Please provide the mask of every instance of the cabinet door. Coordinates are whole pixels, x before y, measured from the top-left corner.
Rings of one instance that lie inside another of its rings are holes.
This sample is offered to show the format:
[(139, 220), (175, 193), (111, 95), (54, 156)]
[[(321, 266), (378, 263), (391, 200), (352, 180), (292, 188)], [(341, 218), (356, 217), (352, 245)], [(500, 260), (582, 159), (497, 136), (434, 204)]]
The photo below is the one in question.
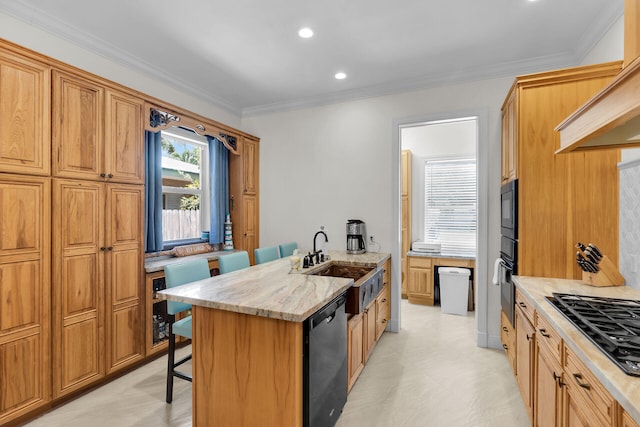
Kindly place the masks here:
[[(536, 365), (534, 406), (535, 414), (534, 416), (535, 426), (542, 427), (561, 426), (561, 418), (562, 372), (561, 368), (553, 356), (547, 352), (546, 347), (536, 344)], [(535, 340), (538, 341), (538, 335)]]
[(428, 305), (434, 305), (433, 280), (433, 272), (429, 264), (423, 264), (425, 260), (409, 257), (409, 276), (407, 286), (407, 293), (409, 302)]
[(388, 322), (390, 318), (390, 287), (387, 285), (385, 285), (376, 299), (376, 342), (381, 337), (387, 326)]
[(104, 207), (103, 184), (83, 181), (54, 180), (53, 202), (53, 231), (54, 329), (53, 333), (54, 379), (54, 393), (56, 397), (68, 394), (104, 376), (104, 293), (103, 289), (104, 261), (103, 247), (104, 237)]
[(104, 88), (88, 80), (60, 72), (54, 70), (53, 79), (53, 155), (52, 164), (54, 177), (79, 178), (101, 180), (104, 172)]
[(525, 316), (518, 305), (515, 310), (516, 314), (516, 374), (517, 382), (530, 419), (533, 420), (532, 413), (533, 406), (532, 403), (532, 381), (533, 373), (532, 364), (534, 348), (534, 339), (535, 331), (529, 320)]
[(506, 352), (507, 358), (514, 373), (514, 376), (516, 373), (516, 347), (515, 332), (504, 311), (501, 311), (501, 341)]
[(245, 138), (242, 150), (244, 175), (244, 191), (248, 194), (256, 194), (258, 190), (258, 182), (259, 172), (258, 168), (259, 160), (258, 142)]
[(356, 381), (364, 366), (363, 319), (363, 314), (361, 313), (350, 318), (348, 322), (348, 331), (347, 335), (348, 343), (348, 391), (352, 388)]
[(50, 126), (51, 91), (50, 86), (50, 68), (46, 65), (5, 51), (0, 49), (0, 172), (11, 172), (41, 175), (48, 175), (50, 171), (50, 153), (51, 149)]
[(257, 196), (244, 195), (242, 199), (243, 201), (243, 221), (245, 226), (243, 236), (243, 245), (241, 249), (248, 251), (251, 264), (255, 264), (254, 248), (255, 250), (258, 246), (258, 215)]
[(638, 423), (636, 423), (630, 415), (623, 409), (622, 410), (621, 421), (620, 423), (621, 427), (638, 427)]
[(502, 114), (502, 185), (517, 178), (517, 117), (516, 110), (517, 106), (516, 99), (517, 88), (514, 88), (510, 93), (503, 107)]
[(375, 346), (376, 342), (376, 310), (375, 299), (365, 309), (363, 313), (364, 325), (364, 359), (366, 363), (372, 352)]
[(144, 198), (143, 186), (107, 185), (106, 213), (106, 270), (107, 331), (109, 335), (107, 341), (107, 373), (140, 360), (144, 356), (143, 285), (143, 251), (142, 247)]
[(50, 252), (50, 181), (46, 178), (24, 177), (0, 174), (0, 217), (2, 221), (2, 231), (0, 235), (0, 425), (33, 410), (49, 401), (51, 396), (50, 387), (51, 364), (50, 355)]
[(108, 90), (106, 96), (105, 141), (106, 150), (104, 171), (109, 181), (137, 184), (144, 184), (144, 128), (142, 116), (143, 112), (143, 100), (120, 93)]

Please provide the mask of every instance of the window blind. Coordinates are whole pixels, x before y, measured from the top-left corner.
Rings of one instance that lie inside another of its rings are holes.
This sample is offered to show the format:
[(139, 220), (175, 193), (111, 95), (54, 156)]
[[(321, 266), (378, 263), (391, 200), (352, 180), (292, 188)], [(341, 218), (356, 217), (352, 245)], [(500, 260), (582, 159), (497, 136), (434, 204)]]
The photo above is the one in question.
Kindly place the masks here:
[(425, 241), (439, 241), (441, 245), (441, 253), (449, 255), (467, 256), (476, 257), (477, 194), (476, 175), (476, 160), (472, 158), (459, 158), (443, 160), (425, 160), (425, 202), (424, 235)]

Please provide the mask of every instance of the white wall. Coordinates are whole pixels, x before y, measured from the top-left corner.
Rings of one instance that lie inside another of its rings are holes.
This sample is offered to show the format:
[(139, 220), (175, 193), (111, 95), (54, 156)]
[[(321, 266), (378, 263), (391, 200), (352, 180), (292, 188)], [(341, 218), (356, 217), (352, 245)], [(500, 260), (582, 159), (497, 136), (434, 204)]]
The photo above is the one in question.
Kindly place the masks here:
[[(398, 305), (393, 308), (393, 320), (397, 321), (399, 304), (399, 252), (393, 252), (399, 241), (399, 224), (395, 223), (399, 203), (398, 188), (399, 145), (394, 139), (394, 121), (409, 122), (411, 118), (475, 109), (486, 109), (488, 118), (488, 144), (482, 147), (489, 157), (488, 194), (479, 194), (488, 200), (489, 238), (487, 248), (489, 261), (498, 257), (499, 247), (500, 129), (500, 108), (513, 79), (509, 77), (429, 89), (314, 108), (243, 118), (242, 128), (261, 137), (260, 163), (261, 215), (260, 244), (264, 246), (295, 239), (303, 248), (311, 247), (313, 234), (321, 224), (326, 226), (329, 239), (328, 249), (345, 249), (345, 228), (347, 219), (356, 218), (364, 220), (369, 234), (375, 234), (382, 251), (392, 252), (394, 263), (392, 270), (394, 299)], [(499, 345), (500, 301), (498, 288), (490, 284), (488, 290), (488, 342)]]
[(601, 63), (613, 61), (622, 60), (624, 56), (624, 21), (623, 17), (620, 17), (603, 37), (583, 59), (580, 65), (585, 65)]
[(0, 12), (0, 37), (14, 43), (81, 69), (92, 73), (141, 92), (236, 128), (240, 126), (240, 116), (187, 93), (183, 90), (126, 66), (121, 63), (113, 61), (61, 38), (53, 35)]

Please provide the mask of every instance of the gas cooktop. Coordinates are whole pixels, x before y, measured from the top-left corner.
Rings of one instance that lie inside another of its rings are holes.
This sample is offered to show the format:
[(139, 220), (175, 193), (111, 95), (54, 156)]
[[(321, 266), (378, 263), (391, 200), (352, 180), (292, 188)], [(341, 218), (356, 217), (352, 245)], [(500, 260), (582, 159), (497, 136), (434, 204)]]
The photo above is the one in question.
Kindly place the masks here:
[(555, 307), (572, 323), (577, 327), (618, 366), (628, 375), (640, 376), (640, 301), (580, 295), (553, 293), (553, 297), (545, 297)]

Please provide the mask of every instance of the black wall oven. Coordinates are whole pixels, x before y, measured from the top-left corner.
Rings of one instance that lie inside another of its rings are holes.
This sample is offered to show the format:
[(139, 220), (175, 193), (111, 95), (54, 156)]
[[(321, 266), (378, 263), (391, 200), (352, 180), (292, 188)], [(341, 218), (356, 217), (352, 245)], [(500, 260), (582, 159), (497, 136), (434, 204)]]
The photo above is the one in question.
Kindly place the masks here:
[(501, 293), (501, 305), (502, 309), (509, 320), (512, 326), (515, 326), (514, 318), (515, 312), (515, 285), (512, 280), (512, 275), (517, 274), (517, 241), (505, 236), (501, 236), (501, 249), (500, 256), (501, 260), (498, 272), (498, 277)]
[(518, 240), (518, 180), (514, 180), (501, 186), (501, 235), (508, 237), (514, 240)]
[(498, 278), (501, 291), (501, 307), (510, 322), (514, 327), (515, 303), (515, 285), (512, 280), (512, 275), (517, 275), (518, 218), (518, 181), (514, 180), (501, 186), (501, 240), (500, 261), (498, 273)]

